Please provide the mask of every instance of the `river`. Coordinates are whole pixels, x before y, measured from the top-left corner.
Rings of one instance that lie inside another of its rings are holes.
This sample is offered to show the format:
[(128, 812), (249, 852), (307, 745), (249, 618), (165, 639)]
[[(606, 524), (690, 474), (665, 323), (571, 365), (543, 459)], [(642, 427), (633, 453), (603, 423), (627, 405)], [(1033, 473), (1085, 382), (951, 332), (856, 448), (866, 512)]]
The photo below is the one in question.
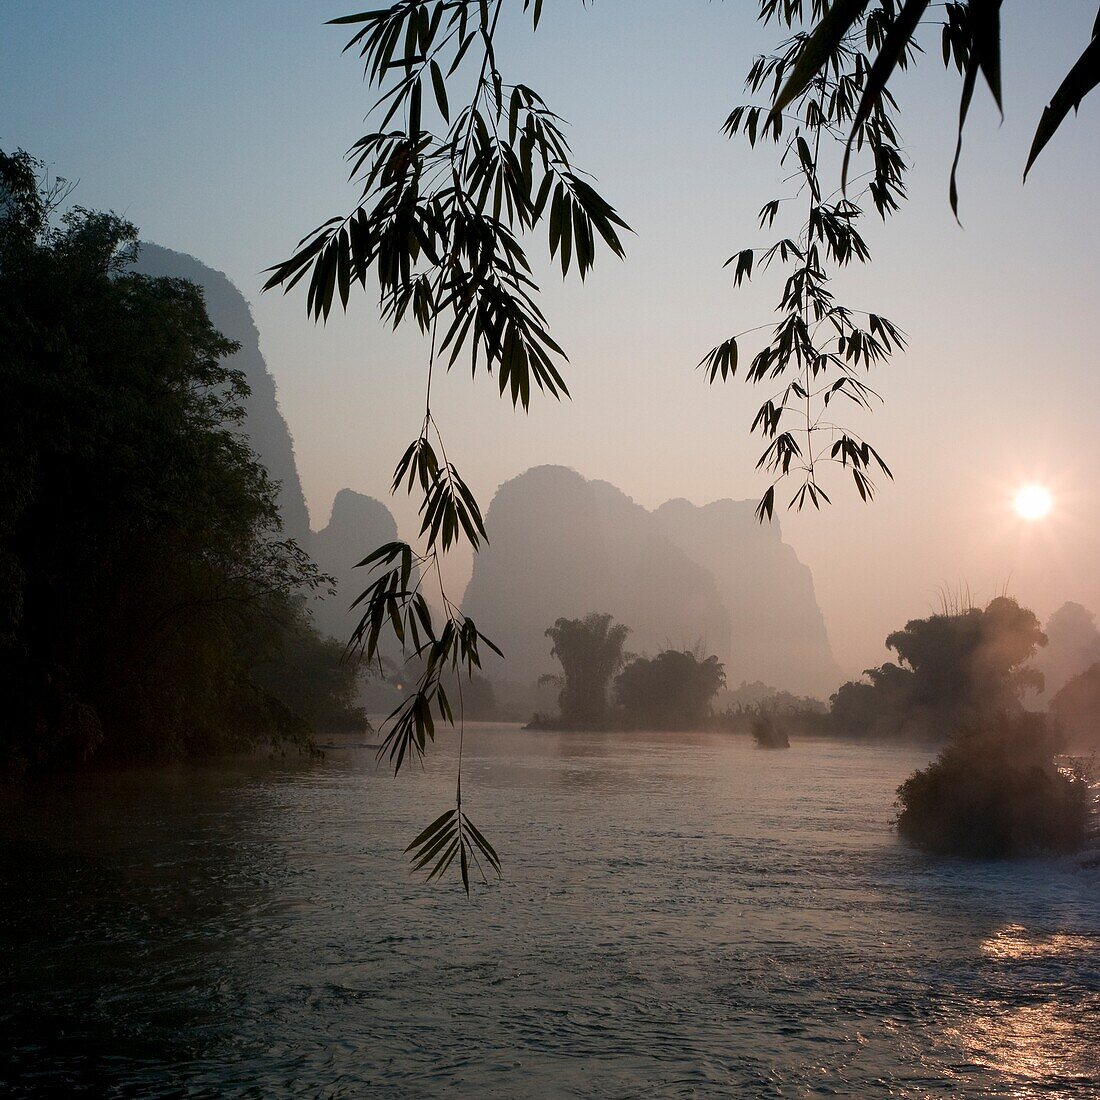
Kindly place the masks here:
[(289, 758), (83, 776), (4, 793), (0, 836), (5, 994), (0, 1005), (0, 1092), (6, 1095), (512, 1097), (1100, 1096), (1100, 870), (1078, 859), (969, 863), (923, 857), (900, 842), (889, 828), (895, 787), (933, 750), (824, 741), (797, 742), (789, 752), (758, 751), (747, 738), (723, 735), (555, 734), (489, 726), (467, 728), (464, 781), (466, 808), (501, 853), (505, 875), (464, 895), (455, 879), (429, 885), (410, 873), (401, 849), (452, 798), (455, 758), (453, 735), (395, 781), (361, 745), (329, 749), (322, 761)]

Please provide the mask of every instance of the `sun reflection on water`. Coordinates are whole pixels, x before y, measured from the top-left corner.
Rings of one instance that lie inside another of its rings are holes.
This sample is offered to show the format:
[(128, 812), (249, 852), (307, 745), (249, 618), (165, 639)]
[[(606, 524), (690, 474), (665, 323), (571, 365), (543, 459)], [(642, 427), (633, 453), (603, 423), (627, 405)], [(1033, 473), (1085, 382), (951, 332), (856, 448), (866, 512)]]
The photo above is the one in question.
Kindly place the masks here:
[(995, 966), (1006, 970), (1036, 967), (1028, 1002), (1013, 1005), (1002, 1000), (973, 999), (962, 1023), (948, 1030), (948, 1037), (972, 1063), (994, 1071), (1013, 1081), (1013, 1096), (1050, 1095), (1051, 1086), (1100, 1085), (1100, 990), (1072, 1007), (1054, 997), (1066, 968), (1096, 968), (1100, 954), (1100, 936), (1034, 933), (1019, 925), (1009, 925), (998, 930), (981, 944), (981, 955)]
[(1078, 952), (1086, 952), (1094, 956), (1100, 947), (1100, 940), (1096, 937), (1063, 933), (1059, 932), (1044, 936), (1032, 934), (1022, 925), (1007, 925), (981, 943), (981, 953), (988, 958), (1009, 962), (1057, 957), (1065, 957), (1067, 962), (1072, 960), (1068, 957)]

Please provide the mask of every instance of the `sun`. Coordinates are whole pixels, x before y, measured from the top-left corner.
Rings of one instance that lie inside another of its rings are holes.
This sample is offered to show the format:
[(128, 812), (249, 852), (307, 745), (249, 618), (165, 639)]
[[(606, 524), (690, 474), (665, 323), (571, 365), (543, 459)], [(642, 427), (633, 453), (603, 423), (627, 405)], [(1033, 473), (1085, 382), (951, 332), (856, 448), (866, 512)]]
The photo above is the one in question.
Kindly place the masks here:
[(1017, 513), (1021, 518), (1030, 521), (1037, 521), (1047, 516), (1051, 510), (1053, 502), (1052, 497), (1048, 489), (1040, 485), (1033, 484), (1022, 487), (1016, 494), (1014, 500), (1014, 506)]

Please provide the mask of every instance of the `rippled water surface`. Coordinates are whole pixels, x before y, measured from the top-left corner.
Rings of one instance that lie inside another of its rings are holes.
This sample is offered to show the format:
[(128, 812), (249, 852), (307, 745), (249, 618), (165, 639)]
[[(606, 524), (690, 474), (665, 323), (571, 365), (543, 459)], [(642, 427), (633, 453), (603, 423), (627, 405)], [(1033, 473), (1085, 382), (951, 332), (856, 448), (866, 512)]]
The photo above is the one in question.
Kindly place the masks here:
[(889, 829), (894, 788), (931, 752), (811, 741), (776, 754), (757, 751), (743, 738), (701, 735), (534, 734), (496, 726), (467, 732), (465, 786), (470, 814), (498, 845), (506, 876), (466, 898), (454, 882), (426, 885), (408, 872), (401, 849), (429, 819), (446, 808), (453, 788), (454, 747), (440, 746), (425, 768), (393, 780), (363, 747), (336, 748), (320, 762), (294, 760), (91, 777), (3, 796), (0, 833), (4, 994), (0, 1004), (0, 1091), (14, 1095), (255, 1096), (735, 1096), (1100, 1096), (1100, 871), (1075, 860), (974, 864), (930, 860), (900, 845)]

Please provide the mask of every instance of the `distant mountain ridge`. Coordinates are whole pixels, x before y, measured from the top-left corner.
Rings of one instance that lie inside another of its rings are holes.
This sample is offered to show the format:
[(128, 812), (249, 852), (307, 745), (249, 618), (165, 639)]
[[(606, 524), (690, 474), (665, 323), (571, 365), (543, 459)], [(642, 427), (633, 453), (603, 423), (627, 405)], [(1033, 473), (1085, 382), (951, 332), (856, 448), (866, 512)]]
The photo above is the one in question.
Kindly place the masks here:
[[(335, 578), (335, 593), (311, 601), (316, 626), (342, 641), (347, 641), (359, 618), (349, 608), (367, 582), (352, 567), (377, 545), (397, 538), (397, 528), (390, 510), (381, 502), (348, 489), (341, 490), (335, 498), (329, 522), (323, 529), (313, 532), (298, 472), (292, 436), (278, 404), (275, 382), (260, 352), (259, 337), (248, 302), (228, 277), (192, 256), (142, 241), (134, 269), (142, 274), (187, 279), (202, 288), (210, 320), (221, 334), (241, 345), (230, 364), (242, 371), (251, 391), (246, 401), (244, 427), (257, 454), (273, 479), (279, 482), (278, 501), (285, 532), (311, 553), (321, 570)], [(386, 652), (396, 656), (396, 639), (388, 639)]]
[[(725, 662), (730, 686), (757, 679), (796, 693), (829, 694), (840, 682), (809, 570), (782, 539), (779, 524), (757, 525), (751, 501), (720, 500), (700, 508), (677, 498), (650, 512), (608, 482), (589, 480), (565, 466), (538, 466), (500, 485), (486, 515), (490, 541), (477, 557), (461, 606), (506, 652), (506, 663), (491, 659), (485, 671), (529, 693), (541, 674), (556, 670), (544, 632), (558, 617), (579, 617), (591, 611), (609, 612), (632, 629), (628, 649), (653, 653), (668, 647), (691, 648), (698, 642)], [(232, 359), (251, 387), (244, 426), (261, 461), (280, 486), (278, 499), (286, 533), (311, 552), (321, 569), (335, 578), (335, 594), (313, 602), (315, 621), (322, 630), (345, 642), (359, 617), (349, 607), (368, 580), (354, 565), (376, 546), (399, 537), (394, 519), (385, 503), (344, 488), (336, 495), (328, 525), (312, 532), (296, 463), (292, 437), (278, 404), (275, 383), (260, 352), (259, 337), (248, 303), (226, 275), (188, 255), (143, 241), (135, 268), (144, 274), (188, 279), (202, 287), (213, 326), (242, 346)], [(389, 637), (383, 650), (397, 659), (397, 640)]]
[(730, 612), (732, 629), (725, 659), (732, 682), (761, 680), (782, 689), (827, 696), (840, 684), (841, 674), (832, 653), (823, 616), (816, 599), (812, 573), (783, 539), (778, 519), (762, 525), (755, 518), (756, 501), (724, 499), (700, 507), (680, 498), (662, 504), (652, 515), (665, 531), (692, 559), (713, 574), (722, 600)]
[(554, 668), (544, 631), (559, 617), (577, 618), (590, 611), (608, 612), (633, 630), (626, 646), (632, 651), (653, 653), (666, 647), (690, 648), (698, 642), (725, 662), (730, 685), (758, 679), (796, 693), (826, 694), (836, 689), (841, 677), (831, 651), (809, 570), (782, 539), (778, 524), (757, 525), (751, 502), (719, 501), (701, 508), (676, 499), (651, 512), (608, 483), (588, 480), (566, 467), (543, 465), (502, 484), (485, 515), (490, 542), (478, 555), (461, 607), (505, 650), (507, 661), (489, 672), (527, 686)]
[[(346, 643), (362, 616), (362, 609), (352, 610), (351, 605), (370, 582), (368, 571), (354, 566), (378, 546), (399, 539), (396, 524), (388, 508), (380, 501), (348, 489), (343, 489), (336, 493), (328, 525), (313, 534), (310, 549), (319, 566), (335, 580), (335, 593), (314, 603), (314, 618), (318, 628)], [(386, 655), (397, 658), (400, 646), (386, 627)]]

